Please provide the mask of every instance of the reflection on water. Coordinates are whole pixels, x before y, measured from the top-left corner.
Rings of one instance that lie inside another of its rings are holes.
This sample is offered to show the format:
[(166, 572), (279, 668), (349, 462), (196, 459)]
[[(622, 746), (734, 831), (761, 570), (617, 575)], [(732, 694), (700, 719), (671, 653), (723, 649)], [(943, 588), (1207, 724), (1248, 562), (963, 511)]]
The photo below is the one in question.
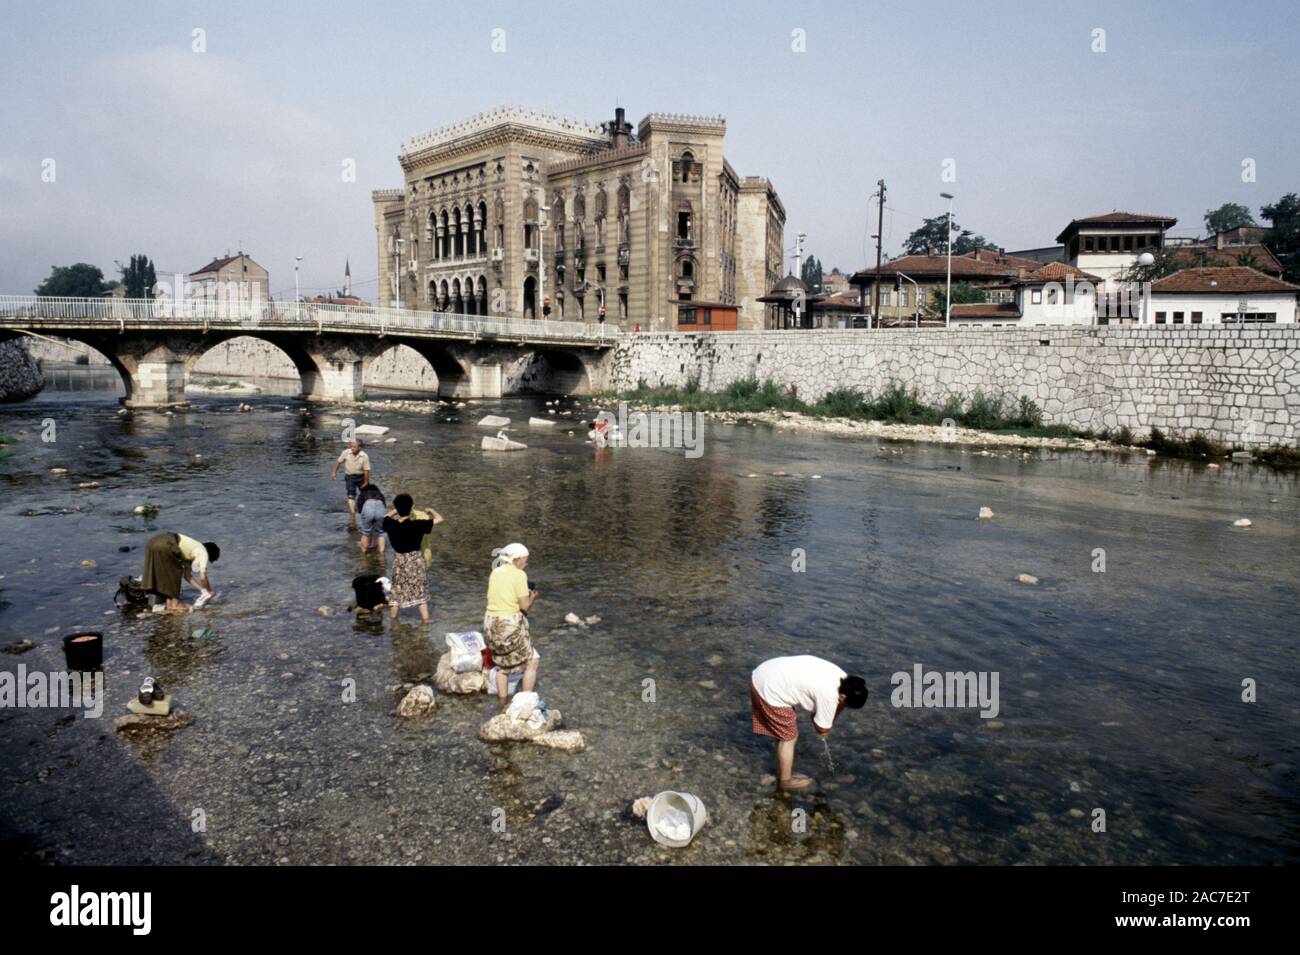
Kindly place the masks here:
[[(242, 415), (235, 399), (195, 397), (192, 411), (118, 416), (113, 397), (50, 393), (0, 411), (0, 430), (20, 439), (0, 468), (0, 629), (39, 646), (1, 666), (61, 667), (58, 634), (80, 624), (104, 630), (111, 719), (146, 674), (158, 676), (197, 720), (174, 738), (145, 744), (115, 740), (105, 726), (42, 711), (0, 712), (0, 820), (62, 861), (138, 861), (144, 831), (167, 831), (201, 806), (212, 820), (201, 853), (185, 838), (151, 849), (165, 861), (354, 862), (1257, 863), (1297, 860), (1295, 643), (1297, 480), (1240, 464), (1219, 468), (1107, 455), (976, 456), (959, 448), (831, 439), (709, 424), (701, 459), (661, 450), (593, 449), (565, 428), (524, 434), (528, 452), (488, 456), (478, 450), (477, 416), (498, 411), (521, 423), (546, 407), (530, 398), (479, 402), (457, 415), (362, 414), (262, 396)], [(490, 698), (443, 698), (431, 721), (405, 724), (392, 715), (405, 684), (429, 679), (446, 631), (478, 627), (492, 547), (525, 541), (543, 597), (532, 615), (544, 698), (589, 739), (582, 755), (479, 742), (476, 727), (497, 709)], [(327, 480), (346, 417), (388, 425), (395, 443), (369, 446), (377, 483), (390, 495), (404, 490), (447, 517), (434, 536), (432, 627), (360, 620), (345, 612), (352, 576), (383, 567), (377, 556), (360, 556), (343, 507), (343, 484)], [(815, 792), (775, 796), (761, 778), (772, 772), (772, 744), (750, 733), (747, 674), (766, 657), (809, 651), (867, 677), (869, 704), (841, 717), (830, 740), (833, 768), (804, 716), (796, 767), (819, 780)], [(110, 608), (118, 576), (139, 572), (144, 541), (163, 528), (222, 542), (217, 604), (189, 617), (132, 619)], [(983, 721), (975, 711), (891, 707), (891, 673), (925, 668), (1000, 673), (999, 718)], [(634, 798), (670, 788), (694, 792), (709, 806), (710, 825), (687, 850), (661, 848), (624, 811)], [(75, 839), (76, 800), (50, 799), (51, 790), (100, 793), (106, 837), (92, 846)], [(165, 801), (130, 809), (142, 766)], [(603, 618), (589, 629), (564, 625), (568, 611)], [(1256, 680), (1260, 703), (1241, 703), (1241, 680)], [(40, 441), (41, 420), (57, 421), (57, 441)], [(146, 499), (162, 508), (154, 519), (131, 514)], [(1091, 830), (1094, 809), (1105, 810), (1106, 832)], [(493, 809), (504, 810), (506, 832), (492, 829)]]

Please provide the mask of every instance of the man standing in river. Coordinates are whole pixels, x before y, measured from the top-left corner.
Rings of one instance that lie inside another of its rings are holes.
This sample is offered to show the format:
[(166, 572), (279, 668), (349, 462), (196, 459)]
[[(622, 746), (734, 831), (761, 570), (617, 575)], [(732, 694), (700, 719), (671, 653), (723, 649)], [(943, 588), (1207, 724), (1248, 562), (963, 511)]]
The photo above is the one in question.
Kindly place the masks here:
[(336, 461), (331, 472), (331, 481), (336, 480), (340, 465), (345, 466), (345, 490), (349, 512), (354, 514), (356, 509), (356, 498), (361, 487), (370, 483), (370, 462), (360, 439), (353, 437), (349, 443), (349, 447), (342, 452)]
[(772, 736), (777, 740), (777, 786), (784, 790), (803, 790), (814, 783), (809, 776), (793, 773), (793, 760), (798, 731), (795, 705), (812, 712), (814, 726), (819, 736), (829, 736), (834, 721), (846, 706), (857, 709), (863, 706), (869, 693), (862, 677), (849, 675), (833, 663), (811, 655), (770, 658), (754, 670), (751, 679), (751, 702), (752, 726), (754, 734)]

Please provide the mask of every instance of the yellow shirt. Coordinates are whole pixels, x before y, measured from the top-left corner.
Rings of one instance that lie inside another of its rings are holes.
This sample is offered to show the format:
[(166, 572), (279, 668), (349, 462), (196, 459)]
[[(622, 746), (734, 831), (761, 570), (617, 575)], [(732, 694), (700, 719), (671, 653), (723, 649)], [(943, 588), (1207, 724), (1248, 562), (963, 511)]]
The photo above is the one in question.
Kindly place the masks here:
[(184, 535), (178, 533), (178, 543), (181, 554), (186, 560), (190, 562), (195, 572), (200, 575), (206, 575), (209, 557), (206, 549), (202, 543)]
[(486, 615), (504, 617), (513, 615), (520, 612), (519, 598), (528, 596), (529, 591), (526, 573), (512, 563), (507, 563), (491, 571), (487, 592)]

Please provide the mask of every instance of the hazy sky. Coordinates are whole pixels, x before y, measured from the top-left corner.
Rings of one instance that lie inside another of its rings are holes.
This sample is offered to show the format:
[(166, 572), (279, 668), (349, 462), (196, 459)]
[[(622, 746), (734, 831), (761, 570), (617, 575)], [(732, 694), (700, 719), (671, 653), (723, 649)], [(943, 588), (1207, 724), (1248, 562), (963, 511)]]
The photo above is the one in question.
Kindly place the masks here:
[[(1258, 207), (1300, 187), (1299, 65), (1300, 3), (1287, 2), (927, 2), (889, 3), (555, 2), (371, 3), (341, 2), (43, 3), (9, 4), (0, 41), (0, 293), (29, 293), (54, 264), (90, 261), (115, 278), (114, 261), (145, 251), (163, 271), (190, 271), (240, 246), (270, 270), (272, 294), (292, 297), (294, 255), (303, 255), (303, 292), (337, 288), (348, 256), (357, 293), (374, 297), (378, 261), (369, 190), (400, 185), (399, 144), (420, 132), (507, 102), (602, 121), (621, 103), (634, 123), (650, 110), (725, 115), (726, 154), (738, 174), (771, 177), (787, 209), (787, 249), (798, 230), (826, 267), (862, 268), (876, 217), (869, 196), (882, 176), (890, 187), (883, 230), (888, 255), (924, 217), (945, 211), (939, 191), (956, 193), (957, 222), (1010, 249), (1050, 244), (1069, 219), (1118, 209), (1178, 216), (1177, 234), (1197, 235), (1205, 209), (1230, 200)], [(1242, 182), (1242, 160), (1254, 159), (1257, 182)], [(341, 181), (346, 158), (356, 160), (356, 182)], [(494, 29), (505, 30), (505, 52), (492, 52)], [(947, 159), (955, 161), (956, 183), (940, 180)], [(203, 29), (207, 52), (192, 52), (195, 29)], [(804, 30), (806, 52), (794, 52), (794, 30)], [(1105, 52), (1094, 52), (1096, 29), (1104, 30)]]

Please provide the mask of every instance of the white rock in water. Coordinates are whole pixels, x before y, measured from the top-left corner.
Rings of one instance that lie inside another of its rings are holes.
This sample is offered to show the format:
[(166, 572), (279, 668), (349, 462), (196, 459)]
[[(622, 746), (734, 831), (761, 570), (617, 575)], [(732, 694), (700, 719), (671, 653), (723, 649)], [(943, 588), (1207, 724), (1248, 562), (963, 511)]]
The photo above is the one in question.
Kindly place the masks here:
[(543, 419), (535, 417), (530, 417), (528, 422), (530, 427), (552, 427), (557, 423), (549, 419)]
[(381, 436), (389, 432), (390, 427), (370, 424), (365, 424), (355, 428), (355, 434), (360, 435), (366, 435)]
[(585, 618), (585, 623), (590, 626), (593, 626), (600, 623), (602, 619), (599, 615), (593, 615)]
[(510, 425), (510, 419), (506, 417), (495, 415), (488, 415), (478, 421), (477, 424), (482, 427), (501, 428)]
[(385, 444), (389, 444), (396, 443), (397, 439), (393, 437), (385, 438)]
[(1017, 578), (1020, 583), (1031, 585), (1039, 584), (1039, 579), (1033, 575), (1022, 573)]
[(1252, 520), (1245, 518), (1234, 521), (1233, 526), (1238, 527), (1248, 527), (1252, 526)]
[(574, 612), (568, 612), (564, 618), (566, 623), (572, 625), (577, 625), (582, 623), (582, 620)]
[(487, 741), (528, 741), (557, 729), (561, 726), (562, 718), (559, 710), (549, 710), (547, 722), (539, 727), (534, 727), (524, 720), (516, 720), (507, 712), (498, 713), (481, 725), (479, 733), (480, 738)]
[(49, 473), (53, 475), (60, 475), (68, 473), (67, 468), (58, 467), (49, 469)]
[(485, 674), (480, 670), (458, 673), (453, 670), (450, 653), (443, 653), (439, 659), (434, 677), (434, 685), (439, 692), (453, 694), (477, 694), (487, 690), (487, 680)]
[[(644, 819), (653, 801), (653, 797), (640, 797), (632, 803), (630, 810), (633, 816), (639, 819)], [(773, 777), (773, 783), (776, 779)]]
[(994, 518), (994, 513), (991, 508), (984, 506), (980, 508), (979, 515), (979, 520), (988, 520)]
[(317, 610), (318, 614), (323, 617), (328, 617), (331, 613), (329, 606), (320, 606)]
[(405, 718), (412, 718), (430, 715), (436, 710), (436, 699), (434, 691), (431, 687), (424, 685), (419, 685), (410, 690), (400, 703), (398, 709), (398, 716)]
[(532, 742), (538, 745), (567, 752), (581, 752), (586, 748), (585, 739), (580, 732), (571, 730), (548, 731), (532, 738)]

